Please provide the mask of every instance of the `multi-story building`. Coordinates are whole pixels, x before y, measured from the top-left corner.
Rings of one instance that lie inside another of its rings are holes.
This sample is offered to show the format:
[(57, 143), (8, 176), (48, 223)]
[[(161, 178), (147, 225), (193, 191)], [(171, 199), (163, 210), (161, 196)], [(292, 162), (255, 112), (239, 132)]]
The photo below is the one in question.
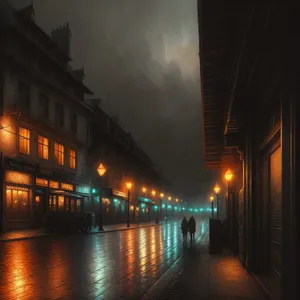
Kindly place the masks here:
[(2, 230), (40, 226), (42, 222), (41, 218), (47, 210), (77, 210), (83, 203), (83, 199), (90, 197), (89, 181), (85, 175), (86, 171), (86, 158), (88, 145), (90, 141), (89, 128), (89, 118), (90, 110), (84, 101), (84, 95), (92, 93), (82, 82), (84, 74), (82, 70), (72, 71), (69, 66), (70, 56), (70, 31), (67, 24), (53, 31), (49, 37), (34, 23), (34, 11), (32, 5), (17, 12), (1, 0), (0, 5), (0, 58), (1, 62), (0, 75), (1, 90), (0, 97), (1, 102), (0, 133), (1, 168), (1, 222)]
[[(126, 221), (128, 205), (128, 191), (126, 185), (127, 182), (131, 182), (132, 186), (130, 193), (130, 218), (134, 221), (150, 221), (159, 218), (160, 204), (159, 194), (161, 193), (164, 181), (158, 172), (155, 170), (150, 158), (136, 144), (131, 135), (122, 129), (117, 120), (106, 115), (98, 106), (94, 107), (95, 115), (91, 125), (92, 141), (89, 151), (89, 168), (94, 190), (111, 191), (103, 197), (103, 218), (105, 223), (109, 223)], [(99, 205), (100, 197), (96, 192), (91, 200), (90, 207), (98, 217), (99, 213)], [(101, 162), (107, 170), (104, 176), (100, 178), (97, 172), (97, 168)], [(155, 195), (151, 194), (153, 190), (157, 193)]]
[[(240, 1), (204, 0), (199, 2), (200, 55), (206, 155), (205, 160), (206, 167), (221, 169), (225, 148), (227, 157), (231, 156), (231, 161), (227, 160), (226, 167), (233, 168), (238, 186), (236, 198), (230, 199), (233, 208), (229, 216), (230, 222), (236, 223), (237, 230), (234, 237), (237, 241), (239, 258), (245, 267), (254, 277), (271, 299), (299, 299), (299, 243), (299, 220), (297, 216), (299, 209), (298, 187), (299, 171), (299, 161), (297, 157), (299, 148), (299, 115), (300, 111), (299, 90), (299, 67), (298, 10), (292, 1)], [(234, 153), (239, 152), (241, 161), (234, 159)]]

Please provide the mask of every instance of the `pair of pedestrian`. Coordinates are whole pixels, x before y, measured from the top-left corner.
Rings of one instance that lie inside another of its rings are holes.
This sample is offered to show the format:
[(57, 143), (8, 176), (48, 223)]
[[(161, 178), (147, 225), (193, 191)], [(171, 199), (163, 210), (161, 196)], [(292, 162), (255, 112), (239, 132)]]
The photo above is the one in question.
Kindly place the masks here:
[(181, 228), (183, 236), (183, 241), (186, 242), (187, 242), (187, 235), (189, 231), (190, 233), (190, 239), (192, 243), (194, 241), (194, 237), (196, 229), (196, 223), (194, 217), (193, 216), (187, 221), (186, 217), (184, 217), (181, 223)]

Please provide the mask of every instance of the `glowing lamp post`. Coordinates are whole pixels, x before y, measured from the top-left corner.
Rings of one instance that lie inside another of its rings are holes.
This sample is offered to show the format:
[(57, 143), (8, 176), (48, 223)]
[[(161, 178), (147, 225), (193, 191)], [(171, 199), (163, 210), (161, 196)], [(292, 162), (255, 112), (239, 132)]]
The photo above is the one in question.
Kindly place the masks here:
[(168, 217), (168, 208), (167, 210), (168, 205), (167, 200), (170, 201), (173, 199), (171, 198), (173, 197), (169, 196), (166, 201), (165, 208), (165, 220), (167, 223)]
[[(99, 210), (100, 208), (99, 215), (99, 231), (103, 231), (104, 230), (103, 227), (103, 223), (102, 218), (103, 218), (102, 214), (103, 216), (102, 209), (102, 199), (101, 190), (98, 192), (100, 193), (99, 198), (100, 201), (99, 205), (100, 203)], [(105, 174), (107, 170), (102, 163), (100, 163), (97, 169), (98, 175), (99, 173), (100, 178)]]
[(146, 197), (147, 188), (143, 187), (142, 190), (144, 197)]
[(130, 227), (130, 192), (132, 187), (132, 183), (131, 182), (127, 182), (126, 185), (126, 187), (128, 191), (128, 196), (127, 200), (128, 204), (127, 215), (127, 227)]
[(233, 172), (229, 169), (228, 169), (225, 174), (225, 178), (228, 184), (228, 193), (226, 207), (226, 214), (228, 219), (229, 208), (229, 204), (230, 198), (229, 200), (230, 194), (230, 185), (233, 178)]
[(212, 218), (213, 220), (214, 212), (214, 198), (212, 195), (210, 198), (212, 213)]
[[(160, 218), (162, 218), (162, 202), (164, 197), (164, 193), (160, 193), (159, 197), (160, 199), (160, 214), (161, 214)], [(158, 224), (158, 221), (157, 222)]]
[(216, 196), (217, 204), (216, 202), (217, 208), (217, 219), (219, 219), (219, 196), (220, 188), (218, 184), (216, 184), (214, 188), (215, 194), (216, 192)]

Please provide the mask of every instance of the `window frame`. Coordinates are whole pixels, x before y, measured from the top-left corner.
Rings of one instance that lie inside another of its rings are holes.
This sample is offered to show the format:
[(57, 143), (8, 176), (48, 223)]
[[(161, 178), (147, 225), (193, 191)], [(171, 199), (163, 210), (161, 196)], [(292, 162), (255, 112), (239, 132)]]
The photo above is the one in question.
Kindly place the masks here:
[(64, 127), (65, 123), (64, 116), (64, 105), (59, 102), (56, 102), (55, 105), (55, 118), (56, 126), (60, 127)]
[[(63, 144), (59, 144), (61, 143), (55, 141), (53, 145), (53, 149), (54, 155), (56, 161), (59, 165), (64, 166), (65, 162), (65, 147)], [(62, 162), (60, 162), (60, 154), (62, 157)], [(61, 145), (62, 149), (62, 151), (59, 149)], [(56, 145), (58, 145), (58, 149), (56, 149)], [(57, 152), (58, 156), (56, 154)]]
[[(19, 81), (18, 86), (18, 106), (21, 110), (22, 111), (29, 112), (30, 110), (31, 103), (30, 102), (30, 85), (22, 81)], [(22, 97), (24, 93), (21, 91), (25, 91), (26, 89), (27, 95), (26, 99)], [(24, 100), (26, 101), (21, 101)]]
[[(69, 151), (69, 167), (74, 170), (76, 170), (77, 166), (77, 153), (75, 149), (74, 148), (70, 148)], [(73, 166), (73, 162), (72, 160), (74, 159), (74, 168)], [(72, 151), (74, 154), (75, 155), (71, 155)]]
[(49, 112), (50, 102), (49, 97), (44, 94), (45, 93), (40, 93), (39, 96), (39, 114), (41, 118), (49, 119)]
[[(30, 129), (26, 128), (22, 126), (19, 126), (18, 131), (18, 149), (19, 153), (26, 155), (30, 155), (31, 150), (30, 147), (31, 137), (31, 133)], [(21, 146), (22, 144), (21, 140), (24, 141), (25, 147), (27, 151), (25, 151), (25, 152), (21, 150)], [(28, 132), (28, 137), (21, 135), (21, 130), (24, 130)]]
[[(42, 135), (38, 134), (37, 145), (38, 143), (38, 156), (40, 159), (49, 160), (49, 139), (46, 137)], [(47, 158), (45, 158), (44, 153), (46, 147), (47, 149)], [(41, 146), (42, 148), (41, 147), (42, 152), (42, 156), (40, 156), (39, 147)], [(41, 143), (39, 140), (40, 136), (43, 140)], [(48, 140), (47, 141), (48, 144), (44, 144), (44, 140)]]

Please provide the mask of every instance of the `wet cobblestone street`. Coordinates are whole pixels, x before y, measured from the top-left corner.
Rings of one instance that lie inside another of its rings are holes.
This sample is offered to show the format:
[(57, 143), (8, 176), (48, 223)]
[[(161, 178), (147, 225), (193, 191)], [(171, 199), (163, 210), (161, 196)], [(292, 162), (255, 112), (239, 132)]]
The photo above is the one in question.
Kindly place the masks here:
[[(171, 222), (163, 225), (104, 234), (61, 236), (52, 236), (41, 239), (35, 239), (5, 243), (0, 244), (0, 257), (1, 261), (0, 270), (1, 281), (0, 290), (0, 299), (6, 300), (25, 299), (140, 299), (159, 278), (164, 274), (183, 253), (182, 240), (179, 222)], [(198, 222), (198, 238), (205, 233), (206, 228), (203, 222)]]

